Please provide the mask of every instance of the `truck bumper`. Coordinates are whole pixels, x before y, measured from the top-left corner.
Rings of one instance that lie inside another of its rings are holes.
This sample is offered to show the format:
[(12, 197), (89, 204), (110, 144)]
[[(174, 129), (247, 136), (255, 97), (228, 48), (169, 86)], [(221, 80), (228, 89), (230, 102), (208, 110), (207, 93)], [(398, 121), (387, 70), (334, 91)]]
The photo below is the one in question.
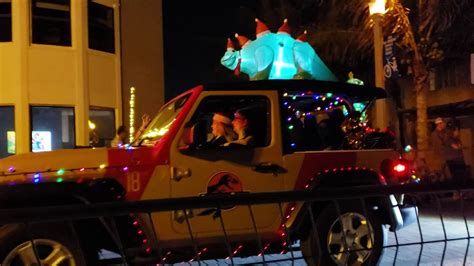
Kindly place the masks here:
[(418, 210), (416, 206), (407, 205), (399, 206), (396, 199), (393, 195), (389, 195), (389, 200), (391, 207), (391, 222), (390, 231), (396, 231), (402, 229), (402, 228), (414, 223), (416, 221), (417, 217)]

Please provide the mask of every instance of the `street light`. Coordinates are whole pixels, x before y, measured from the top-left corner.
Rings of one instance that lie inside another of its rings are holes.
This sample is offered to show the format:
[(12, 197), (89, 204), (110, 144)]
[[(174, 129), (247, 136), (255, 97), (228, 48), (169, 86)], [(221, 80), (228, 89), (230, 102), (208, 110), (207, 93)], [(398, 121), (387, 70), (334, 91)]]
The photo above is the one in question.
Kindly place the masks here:
[[(377, 0), (369, 2), (369, 11), (372, 19), (374, 23), (373, 27), (374, 35), (374, 49), (375, 71), (375, 84), (377, 87), (384, 88), (384, 77), (383, 54), (383, 36), (382, 25), (383, 17), (386, 11), (385, 7), (386, 1), (384, 0)], [(387, 128), (387, 112), (386, 103), (385, 99), (381, 99), (376, 101), (375, 105), (376, 115), (376, 126), (381, 129)]]

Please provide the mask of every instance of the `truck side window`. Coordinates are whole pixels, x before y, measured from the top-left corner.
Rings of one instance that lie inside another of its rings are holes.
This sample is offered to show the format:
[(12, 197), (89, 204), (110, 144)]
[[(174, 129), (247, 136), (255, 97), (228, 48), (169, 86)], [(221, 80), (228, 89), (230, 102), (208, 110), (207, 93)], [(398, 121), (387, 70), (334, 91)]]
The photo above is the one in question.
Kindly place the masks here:
[(195, 138), (194, 147), (198, 149), (228, 149), (262, 147), (268, 146), (271, 140), (270, 131), (270, 106), (268, 98), (264, 96), (252, 96), (234, 95), (232, 96), (209, 96), (203, 99), (190, 120), (189, 126), (197, 126), (201, 132)]
[(352, 107), (349, 101), (342, 95), (336, 95), (329, 93), (309, 93), (293, 91), (284, 93), (281, 98), (282, 121), (283, 127), (284, 148), (286, 153), (290, 153), (298, 151), (306, 151), (333, 150), (342, 149), (345, 136), (342, 130), (341, 126), (347, 115), (352, 111)]

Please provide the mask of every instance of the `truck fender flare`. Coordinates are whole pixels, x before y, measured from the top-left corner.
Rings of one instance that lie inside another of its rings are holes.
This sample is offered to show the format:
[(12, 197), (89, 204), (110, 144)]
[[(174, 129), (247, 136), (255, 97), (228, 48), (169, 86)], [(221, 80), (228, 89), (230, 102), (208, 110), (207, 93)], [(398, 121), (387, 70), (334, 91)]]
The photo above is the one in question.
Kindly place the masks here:
[[(124, 200), (125, 192), (124, 188), (114, 178), (102, 178), (83, 182), (65, 182), (57, 183), (47, 182), (35, 184), (21, 184), (13, 186), (0, 188), (0, 202), (3, 202), (4, 206), (0, 206), (9, 208), (43, 206), (52, 206), (62, 204), (92, 204), (97, 202), (114, 201)], [(82, 230), (81, 226), (84, 227), (91, 226), (95, 227), (107, 237), (111, 239), (118, 250), (123, 250), (121, 240), (128, 240), (126, 239), (120, 239), (119, 233), (114, 226), (114, 223), (103, 217), (95, 219), (77, 220), (78, 230)]]
[[(357, 168), (353, 169), (347, 168), (343, 170), (337, 169), (325, 171), (317, 174), (306, 188), (314, 191), (318, 188), (337, 188), (348, 187), (358, 185), (366, 185), (385, 184), (383, 177), (373, 170), (365, 168)], [(393, 195), (389, 195), (389, 197), (379, 197), (370, 199), (369, 204), (377, 207), (376, 211), (384, 223), (390, 225), (390, 230), (394, 231), (403, 227), (403, 221), (401, 212)], [(308, 203), (304, 203), (301, 208), (300, 211), (291, 224), (289, 229), (293, 234), (297, 234), (301, 237), (307, 236), (308, 230), (311, 226), (310, 215), (308, 209)], [(326, 201), (317, 201), (312, 203), (311, 210), (312, 208), (313, 216), (316, 219), (318, 215), (330, 202)], [(366, 206), (369, 207), (368, 203)]]

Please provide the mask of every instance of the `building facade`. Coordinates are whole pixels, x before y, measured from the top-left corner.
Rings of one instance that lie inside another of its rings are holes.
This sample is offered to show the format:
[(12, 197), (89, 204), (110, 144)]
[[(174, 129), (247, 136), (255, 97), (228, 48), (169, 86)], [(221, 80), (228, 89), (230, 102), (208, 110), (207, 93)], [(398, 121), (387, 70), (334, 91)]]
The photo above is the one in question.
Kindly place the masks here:
[(119, 0), (0, 0), (0, 158), (13, 154), (34, 151), (42, 151), (91, 145), (104, 146), (114, 137), (116, 126), (122, 122), (121, 58), (120, 35), (120, 15)]
[[(437, 67), (430, 72), (429, 79), (429, 90), (427, 93), (427, 110), (429, 125), (429, 132), (434, 131), (434, 120), (438, 117), (444, 118), (447, 122), (449, 129), (458, 128), (460, 133), (460, 139), (462, 143), (464, 159), (470, 167), (470, 171), (474, 176), (474, 167), (472, 166), (474, 162), (474, 81), (470, 77), (474, 71), (474, 64), (471, 64), (470, 60), (471, 54), (465, 53), (460, 56), (455, 58), (447, 58)], [(400, 80), (401, 86), (406, 88), (402, 96), (403, 104), (406, 108), (401, 112), (404, 126), (403, 131), (405, 135), (404, 138), (407, 144), (412, 144), (416, 143), (416, 95), (411, 80)], [(429, 163), (436, 156), (431, 153), (431, 148), (425, 155)]]
[(120, 6), (121, 28), (121, 50), (123, 101), (123, 125), (130, 127), (130, 107), (129, 103), (131, 86), (135, 88), (135, 129), (140, 128), (142, 114), (147, 114), (153, 117), (164, 103), (165, 95), (163, 27), (163, 23), (162, 0), (120, 0)]

